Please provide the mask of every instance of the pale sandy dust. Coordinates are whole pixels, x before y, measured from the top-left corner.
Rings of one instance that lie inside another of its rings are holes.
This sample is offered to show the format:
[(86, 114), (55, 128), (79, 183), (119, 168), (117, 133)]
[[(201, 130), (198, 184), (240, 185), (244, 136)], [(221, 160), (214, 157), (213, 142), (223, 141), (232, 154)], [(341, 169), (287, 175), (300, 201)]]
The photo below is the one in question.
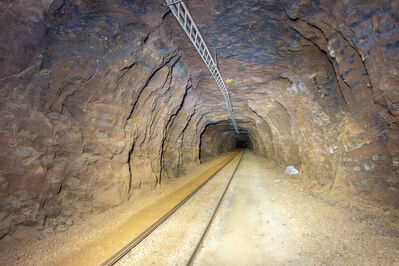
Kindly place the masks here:
[[(312, 194), (301, 186), (300, 176), (285, 176), (282, 170), (277, 171), (267, 167), (268, 161), (248, 151), (244, 156), (223, 203), (195, 261), (195, 265), (399, 265), (399, 228), (397, 213), (384, 211), (376, 205), (354, 205), (347, 202), (334, 201), (325, 194), (321, 195)], [(206, 221), (210, 219), (218, 198), (222, 192), (220, 186), (214, 184), (219, 181), (215, 179), (164, 224), (156, 230), (153, 234), (121, 261), (118, 265), (186, 265), (189, 258), (205, 227)]]
[(65, 258), (74, 253), (85, 248), (87, 244), (108, 235), (134, 215), (157, 201), (162, 200), (164, 196), (178, 190), (192, 181), (202, 172), (218, 164), (226, 155), (223, 155), (211, 161), (204, 163), (199, 166), (189, 166), (187, 172), (189, 175), (184, 176), (180, 179), (172, 180), (153, 190), (136, 190), (129, 201), (122, 205), (99, 214), (94, 214), (81, 218), (77, 217), (70, 222), (74, 224), (66, 229), (62, 232), (52, 232), (43, 239), (38, 239), (38, 233), (29, 234), (21, 241), (17, 241), (11, 238), (7, 241), (0, 242), (0, 265), (62, 265)]
[(186, 265), (188, 260), (204, 230), (216, 206), (219, 199), (239, 160), (238, 156), (225, 167), (207, 184), (194, 196), (188, 201), (174, 214), (121, 260), (115, 265)]
[(344, 208), (340, 205), (306, 193), (286, 176), (265, 167), (265, 160), (248, 152), (244, 156), (228, 193), (215, 221), (212, 226), (200, 252), (197, 257), (195, 265), (352, 265), (399, 265), (399, 226), (391, 223), (383, 217), (379, 217), (372, 214), (372, 210), (362, 210), (358, 208)]
[[(198, 265), (399, 265), (399, 223), (397, 211), (387, 209), (370, 202), (358, 202), (338, 201), (326, 194), (313, 194), (304, 188), (298, 176), (285, 176), (283, 172), (268, 168), (266, 160), (248, 151), (244, 156), (230, 189), (222, 206), (195, 262)], [(166, 223), (162, 225), (127, 256), (119, 265), (185, 265), (201, 235), (226, 182), (232, 166), (229, 166), (172, 216)], [(189, 179), (172, 182), (160, 191), (150, 191), (139, 195), (141, 200), (137, 199), (117, 208), (74, 225), (70, 230), (44, 241), (37, 241), (24, 249), (20, 248), (13, 253), (0, 253), (0, 265), (49, 265), (60, 254), (79, 248), (86, 241), (105, 234), (125, 219), (144, 207), (160, 199), (165, 190), (169, 192), (190, 180)], [(20, 261), (14, 259), (22, 253)], [(11, 259), (5, 258), (4, 254), (8, 255)]]

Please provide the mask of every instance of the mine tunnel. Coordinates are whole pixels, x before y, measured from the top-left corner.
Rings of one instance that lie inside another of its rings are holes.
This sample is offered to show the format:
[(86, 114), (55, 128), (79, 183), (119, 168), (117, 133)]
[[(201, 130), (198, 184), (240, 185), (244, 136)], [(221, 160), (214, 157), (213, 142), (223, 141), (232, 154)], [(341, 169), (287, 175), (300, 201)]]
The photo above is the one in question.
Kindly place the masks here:
[(9, 0), (0, 2), (0, 265), (378, 265), (399, 265), (399, 2), (395, 0), (301, 0), (41, 0)]
[(234, 146), (238, 149), (251, 149), (251, 143), (248, 137), (244, 137), (246, 138), (241, 138), (236, 141), (236, 146)]

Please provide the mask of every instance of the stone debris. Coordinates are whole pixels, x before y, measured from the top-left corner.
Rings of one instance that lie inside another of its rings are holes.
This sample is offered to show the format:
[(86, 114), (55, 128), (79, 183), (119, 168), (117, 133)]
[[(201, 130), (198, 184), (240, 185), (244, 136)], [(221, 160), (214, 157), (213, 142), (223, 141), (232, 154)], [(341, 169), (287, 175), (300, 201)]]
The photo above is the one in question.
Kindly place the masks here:
[(293, 166), (287, 166), (287, 168), (285, 170), (285, 174), (288, 175), (294, 175), (299, 174), (299, 171)]

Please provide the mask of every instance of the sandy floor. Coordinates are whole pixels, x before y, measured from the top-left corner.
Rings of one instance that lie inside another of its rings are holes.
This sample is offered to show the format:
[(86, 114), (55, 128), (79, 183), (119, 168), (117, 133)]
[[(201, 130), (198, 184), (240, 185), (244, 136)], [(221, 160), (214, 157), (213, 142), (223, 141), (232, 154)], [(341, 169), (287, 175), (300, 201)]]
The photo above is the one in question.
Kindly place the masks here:
[[(282, 172), (268, 168), (266, 160), (250, 152), (246, 152), (237, 171), (226, 197), (195, 261), (195, 265), (395, 265), (399, 265), (399, 216), (397, 211), (385, 209), (369, 202), (351, 203), (336, 200), (326, 194), (313, 194), (304, 188), (299, 176), (286, 176)], [(168, 220), (159, 227), (124, 258), (118, 265), (185, 265), (202, 233), (237, 161), (235, 158), (231, 163), (216, 176)], [(62, 264), (62, 258), (74, 251), (82, 249), (90, 242), (111, 232), (125, 221), (145, 208), (188, 183), (194, 178), (187, 175), (187, 178), (165, 185), (162, 189), (143, 193), (124, 205), (99, 215), (95, 215), (79, 222), (64, 232), (40, 241), (27, 240), (18, 246), (2, 247), (0, 253), (0, 265), (47, 265)], [(198, 173), (218, 162), (219, 158), (197, 168), (193, 172)]]
[(190, 255), (193, 251), (207, 224), (233, 172), (240, 158), (237, 156), (194, 196), (188, 201), (174, 214), (121, 260), (115, 265), (186, 265)]
[[(64, 265), (77, 255), (89, 248), (91, 253), (94, 251), (90, 248), (97, 240), (106, 238), (111, 235), (122, 226), (127, 224), (139, 213), (158, 202), (164, 202), (166, 196), (177, 194), (176, 192), (189, 186), (205, 173), (216, 167), (228, 157), (231, 158), (232, 153), (228, 153), (198, 166), (194, 166), (188, 167), (187, 171), (189, 174), (179, 179), (169, 181), (153, 190), (135, 190), (130, 200), (124, 204), (120, 206), (99, 214), (92, 214), (83, 218), (76, 217), (68, 222), (73, 225), (61, 231), (45, 231), (40, 233), (34, 232), (25, 234), (23, 240), (17, 240), (12, 237), (8, 237), (0, 242), (0, 265)], [(101, 250), (101, 244), (95, 247), (94, 254), (97, 259), (102, 259), (103, 255), (105, 251)], [(117, 239), (111, 239), (114, 245), (120, 245)]]
[(393, 228), (378, 221), (366, 220), (361, 218), (368, 217), (366, 213), (359, 214), (324, 202), (303, 192), (288, 182), (284, 182), (284, 176), (276, 173), (264, 167), (264, 160), (251, 153), (246, 153), (238, 169), (233, 182), (222, 206), (197, 257), (195, 265), (346, 265), (399, 265), (399, 233), (398, 228)]
[[(275, 170), (266, 168), (267, 161), (250, 152), (246, 152), (223, 203), (195, 261), (195, 265), (399, 265), (399, 225), (392, 222), (392, 213), (386, 216), (376, 216), (372, 209), (367, 210), (336, 202), (309, 193), (297, 184), (296, 176), (289, 177)], [(118, 265), (185, 265), (201, 235), (221, 193), (222, 183), (227, 181), (223, 172), (174, 215), (121, 261)]]

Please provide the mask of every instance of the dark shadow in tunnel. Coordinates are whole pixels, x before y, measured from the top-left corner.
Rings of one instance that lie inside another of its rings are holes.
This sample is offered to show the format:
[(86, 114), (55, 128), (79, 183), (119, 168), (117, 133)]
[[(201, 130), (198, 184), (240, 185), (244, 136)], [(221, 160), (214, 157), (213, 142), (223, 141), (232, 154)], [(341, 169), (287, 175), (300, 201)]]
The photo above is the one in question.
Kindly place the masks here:
[(246, 141), (238, 140), (236, 144), (236, 148), (240, 149), (244, 149), (248, 148), (248, 142)]
[(226, 152), (232, 151), (236, 149), (253, 149), (253, 148), (251, 131), (245, 128), (239, 127), (240, 135), (236, 134), (236, 133), (232, 124), (223, 120), (222, 122), (214, 123), (206, 125), (200, 136), (199, 151), (199, 158), (201, 163)]
[(237, 137), (236, 145), (235, 149), (251, 149), (252, 151), (252, 143), (248, 135), (249, 134), (240, 134), (238, 138)]

